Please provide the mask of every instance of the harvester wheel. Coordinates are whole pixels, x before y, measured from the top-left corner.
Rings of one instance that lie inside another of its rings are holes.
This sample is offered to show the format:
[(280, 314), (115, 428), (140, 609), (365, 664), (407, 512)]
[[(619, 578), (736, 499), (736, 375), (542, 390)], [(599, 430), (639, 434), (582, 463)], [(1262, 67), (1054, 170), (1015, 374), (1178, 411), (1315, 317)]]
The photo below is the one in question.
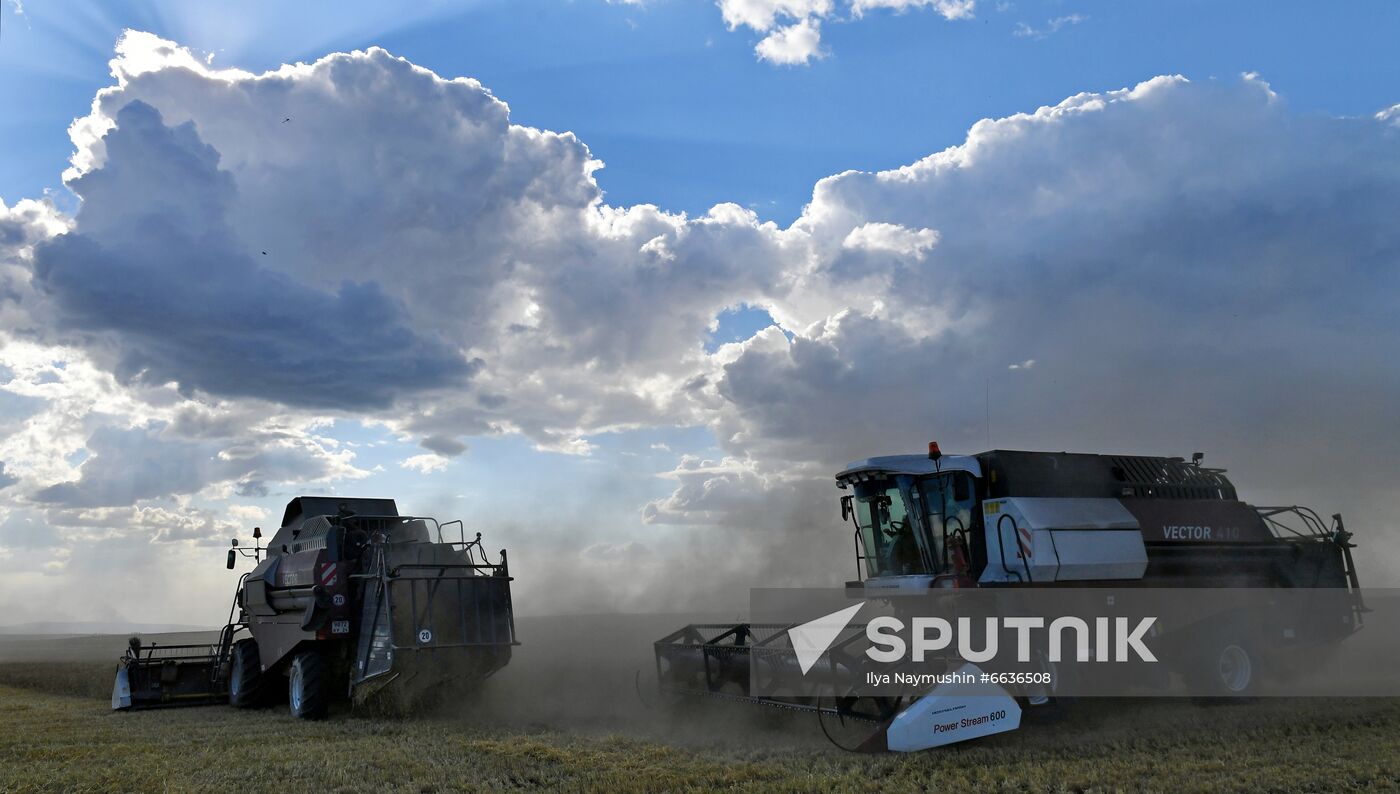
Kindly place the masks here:
[(230, 705), (239, 708), (250, 708), (261, 704), (263, 685), (258, 648), (255, 639), (245, 638), (234, 644), (231, 650), (230, 666), (228, 686)]
[(289, 677), (289, 701), (291, 714), (295, 717), (308, 720), (321, 719), (326, 716), (329, 703), (329, 671), (325, 659), (320, 653), (313, 651), (302, 651), (292, 660)]
[(1197, 691), (1197, 696), (1233, 698), (1247, 698), (1256, 691), (1261, 671), (1253, 643), (1243, 638), (1219, 636), (1198, 652), (1193, 670), (1189, 671), (1186, 679)]

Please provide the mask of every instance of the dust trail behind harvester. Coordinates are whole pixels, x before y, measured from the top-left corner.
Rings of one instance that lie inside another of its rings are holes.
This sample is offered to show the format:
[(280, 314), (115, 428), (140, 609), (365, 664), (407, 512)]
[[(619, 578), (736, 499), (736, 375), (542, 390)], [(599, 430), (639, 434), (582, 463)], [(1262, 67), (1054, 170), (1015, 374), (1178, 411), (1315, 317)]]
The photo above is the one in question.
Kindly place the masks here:
[(530, 617), (516, 619), (521, 645), (516, 647), (510, 664), (486, 682), (477, 698), (445, 711), (480, 724), (523, 730), (555, 730), (589, 734), (616, 734), (654, 740), (660, 738), (690, 744), (712, 744), (762, 732), (766, 744), (825, 745), (813, 721), (810, 731), (791, 731), (792, 715), (776, 710), (755, 710), (724, 703), (685, 701), (672, 708), (663, 704), (657, 691), (653, 642), (680, 624), (732, 619), (734, 615), (696, 614), (603, 615)]

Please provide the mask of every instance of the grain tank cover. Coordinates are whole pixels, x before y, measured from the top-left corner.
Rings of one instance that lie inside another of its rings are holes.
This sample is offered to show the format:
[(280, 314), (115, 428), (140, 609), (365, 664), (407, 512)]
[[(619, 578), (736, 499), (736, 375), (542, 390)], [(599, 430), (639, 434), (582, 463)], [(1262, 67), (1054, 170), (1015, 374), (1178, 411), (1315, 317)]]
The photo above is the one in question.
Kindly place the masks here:
[(377, 516), (398, 516), (396, 504), (393, 499), (358, 498), (327, 496), (298, 496), (287, 504), (281, 526), (285, 527), (299, 523), (307, 517), (326, 515), (337, 515), (343, 507), (356, 515)]
[(1216, 500), (1237, 500), (1236, 489), (1222, 470), (1205, 468), (1177, 458), (1141, 456), (994, 450), (976, 455), (986, 475), (987, 497), (1116, 498)]
[(980, 579), (981, 583), (1128, 580), (1142, 579), (1147, 567), (1147, 553), (1137, 519), (1117, 499), (1010, 497), (984, 501), (983, 506), (988, 562)]

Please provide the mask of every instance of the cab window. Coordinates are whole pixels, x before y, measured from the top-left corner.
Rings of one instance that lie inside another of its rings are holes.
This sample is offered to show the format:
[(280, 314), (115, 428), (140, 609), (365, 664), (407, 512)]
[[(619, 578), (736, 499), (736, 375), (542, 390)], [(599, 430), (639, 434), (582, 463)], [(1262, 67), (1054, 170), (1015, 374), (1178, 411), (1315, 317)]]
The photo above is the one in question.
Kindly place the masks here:
[(867, 574), (872, 577), (923, 573), (924, 566), (908, 511), (900, 489), (893, 480), (858, 483), (855, 487), (854, 501), (855, 515), (864, 551)]

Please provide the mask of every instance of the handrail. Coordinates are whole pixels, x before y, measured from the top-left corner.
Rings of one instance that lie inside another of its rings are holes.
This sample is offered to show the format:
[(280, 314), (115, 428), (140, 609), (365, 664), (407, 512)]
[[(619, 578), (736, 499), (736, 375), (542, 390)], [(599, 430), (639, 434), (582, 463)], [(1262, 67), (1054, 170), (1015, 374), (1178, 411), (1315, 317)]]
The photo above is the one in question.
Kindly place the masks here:
[(355, 521), (380, 521), (405, 523), (411, 521), (428, 521), (432, 522), (437, 531), (438, 543), (442, 543), (442, 524), (438, 522), (436, 518), (429, 516), (403, 515), (376, 515), (352, 514), (347, 516), (333, 515), (326, 515), (321, 517), (342, 522)]
[(972, 565), (970, 544), (967, 540), (967, 530), (966, 526), (960, 517), (956, 515), (945, 515), (943, 522), (943, 559), (941, 561), (940, 571), (945, 571), (949, 568), (948, 561), (948, 526), (950, 521), (958, 521), (958, 527), (954, 532), (955, 535), (960, 534), (964, 537), (964, 545), (967, 552), (969, 565)]
[[(1283, 532), (1301, 538), (1329, 539), (1332, 535), (1319, 515), (1308, 507), (1294, 505), (1292, 506), (1256, 506), (1255, 510), (1275, 537), (1283, 540)], [(1297, 517), (1302, 523), (1305, 531), (1301, 531), (1276, 517), (1290, 514)]]
[(1028, 562), (1023, 555), (1023, 563), (1027, 576), (1023, 579), (1019, 573), (1008, 568), (1006, 562), (1004, 552), (1004, 541), (1002, 533), (1002, 522), (1010, 519), (1014, 536), (1018, 531), (1014, 518), (1009, 513), (1003, 513), (996, 524), (999, 553), (1003, 571), (1010, 575), (1015, 575), (1020, 582), (1033, 582), (1029, 569)]

